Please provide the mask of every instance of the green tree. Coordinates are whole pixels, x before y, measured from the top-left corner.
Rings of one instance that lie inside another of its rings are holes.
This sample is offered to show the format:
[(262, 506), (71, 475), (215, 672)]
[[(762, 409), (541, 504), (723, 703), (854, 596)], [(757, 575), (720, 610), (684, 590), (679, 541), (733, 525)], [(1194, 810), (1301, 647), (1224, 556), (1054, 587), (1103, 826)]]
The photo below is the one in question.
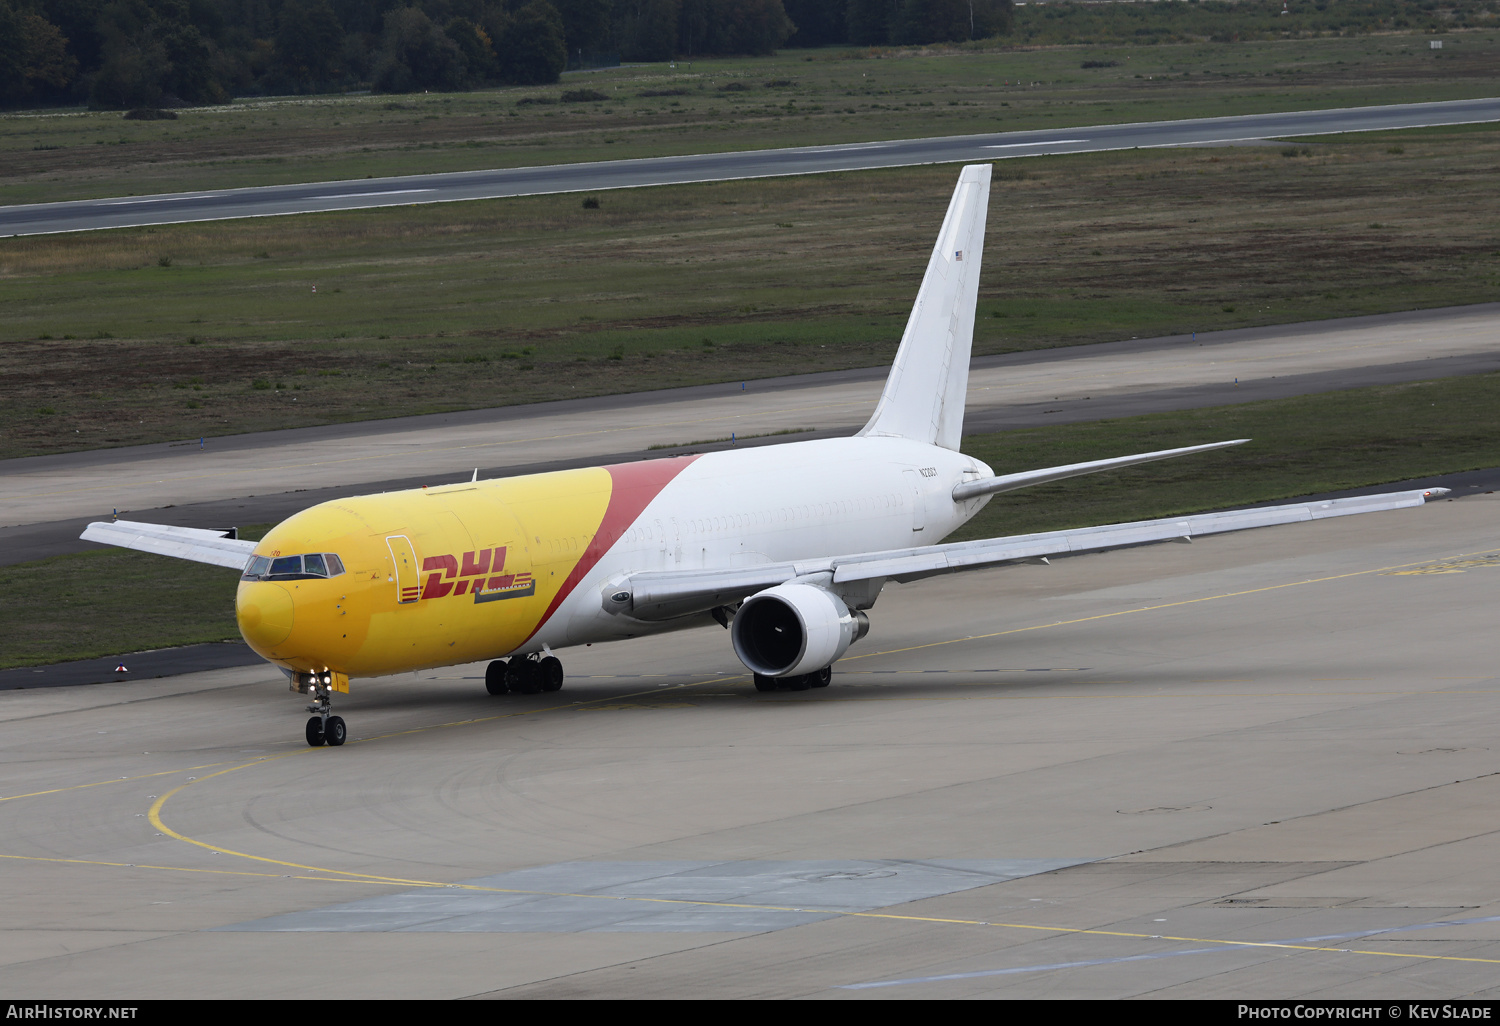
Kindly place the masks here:
[(718, 0), (713, 5), (714, 24), (711, 36), (714, 53), (771, 54), (793, 34), (795, 26), (788, 17), (781, 0)]
[(163, 79), (168, 68), (165, 50), (160, 41), (148, 34), (136, 39), (126, 40), (108, 46), (103, 63), (93, 77), (90, 90), (90, 105), (96, 108), (115, 109), (158, 106), (163, 98)]
[(525, 6), (516, 11), (497, 47), (501, 75), (508, 81), (520, 84), (538, 84), (556, 82), (566, 66), (567, 56), (562, 18), (556, 8), (545, 0), (533, 0)]
[(16, 102), (49, 87), (58, 90), (68, 85), (77, 73), (78, 63), (67, 51), (67, 41), (56, 25), (32, 11), (18, 10), (5, 0), (0, 0), (0, 102)]
[(311, 90), (333, 78), (345, 31), (328, 0), (287, 0), (279, 14), (275, 39), (275, 62), (284, 75), (292, 81), (298, 90)]
[(373, 86), (382, 92), (409, 92), (418, 89), (456, 90), (466, 86), (467, 68), (463, 52), (422, 11), (414, 7), (405, 7), (390, 12), (385, 20), (381, 51), (376, 64)]
[(857, 45), (867, 46), (884, 44), (891, 41), (891, 31), (901, 14), (901, 0), (847, 0), (847, 15), (848, 40)]
[(904, 0), (890, 31), (891, 42), (917, 44), (984, 38), (1001, 33), (1009, 27), (1010, 0)]
[(786, 45), (794, 47), (813, 47), (842, 43), (848, 41), (847, 10), (847, 0), (783, 0), (783, 7), (787, 15), (796, 27), (795, 33), (786, 41)]
[(627, 60), (646, 61), (663, 61), (671, 59), (677, 51), (682, 0), (621, 0), (616, 9), (617, 27), (622, 54)]
[(553, 0), (562, 21), (565, 43), (568, 54), (575, 54), (580, 51), (589, 52), (597, 51), (605, 46), (609, 37), (612, 0)]
[(180, 99), (195, 104), (220, 102), (227, 98), (226, 92), (216, 78), (211, 47), (196, 27), (188, 25), (176, 28), (165, 36), (162, 43), (167, 62), (162, 81), (165, 90)]
[(19, 101), (26, 93), (26, 49), (21, 26), (21, 15), (5, 0), (0, 0), (0, 102), (11, 103)]
[(464, 17), (455, 17), (446, 25), (444, 32), (463, 54), (470, 79), (476, 82), (494, 78), (498, 70), (498, 63), (491, 39), (481, 27)]

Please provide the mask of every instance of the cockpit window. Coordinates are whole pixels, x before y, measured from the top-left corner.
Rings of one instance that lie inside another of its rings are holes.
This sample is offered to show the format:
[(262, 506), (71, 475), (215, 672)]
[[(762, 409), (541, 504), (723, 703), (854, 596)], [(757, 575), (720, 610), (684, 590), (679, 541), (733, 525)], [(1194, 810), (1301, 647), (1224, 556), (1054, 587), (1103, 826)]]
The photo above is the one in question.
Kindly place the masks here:
[(297, 580), (301, 579), (335, 577), (345, 572), (342, 562), (337, 555), (330, 553), (309, 554), (275, 557), (252, 556), (242, 576), (247, 580)]

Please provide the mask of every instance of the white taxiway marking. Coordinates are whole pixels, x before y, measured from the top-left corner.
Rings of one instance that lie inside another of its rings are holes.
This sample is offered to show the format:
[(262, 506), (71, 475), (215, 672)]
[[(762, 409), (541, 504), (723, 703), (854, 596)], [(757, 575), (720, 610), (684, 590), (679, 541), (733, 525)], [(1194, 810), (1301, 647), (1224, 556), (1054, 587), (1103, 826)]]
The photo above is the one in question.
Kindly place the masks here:
[(211, 199), (221, 198), (216, 195), (193, 194), (184, 196), (144, 197), (122, 199), (118, 200), (104, 201), (101, 205), (122, 205), (173, 202), (183, 202), (192, 200)]
[(1049, 139), (1029, 142), (1005, 144), (994, 144), (983, 147), (989, 149), (1012, 148), (1048, 145), (1064, 145), (1088, 143), (1089, 139)]
[(416, 188), (412, 189), (384, 190), (380, 191), (332, 194), (317, 198), (324, 200), (334, 200), (348, 198), (356, 198), (405, 194), (424, 193), (438, 191), (434, 188)]

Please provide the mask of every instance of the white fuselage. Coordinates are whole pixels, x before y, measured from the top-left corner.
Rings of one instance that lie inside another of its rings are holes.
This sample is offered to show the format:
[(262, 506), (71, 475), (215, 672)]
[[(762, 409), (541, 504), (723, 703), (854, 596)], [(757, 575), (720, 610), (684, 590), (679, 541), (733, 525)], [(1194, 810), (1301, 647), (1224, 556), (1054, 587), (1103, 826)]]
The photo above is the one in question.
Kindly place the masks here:
[(643, 571), (734, 568), (818, 558), (831, 553), (861, 553), (936, 544), (983, 508), (988, 496), (956, 504), (950, 496), (957, 483), (992, 474), (982, 462), (946, 448), (898, 438), (852, 437), (783, 444), (705, 454), (692, 462), (657, 495), (535, 636), (534, 644), (558, 647), (672, 629), (706, 621), (647, 623), (606, 613), (601, 606), (601, 589), (612, 580)]

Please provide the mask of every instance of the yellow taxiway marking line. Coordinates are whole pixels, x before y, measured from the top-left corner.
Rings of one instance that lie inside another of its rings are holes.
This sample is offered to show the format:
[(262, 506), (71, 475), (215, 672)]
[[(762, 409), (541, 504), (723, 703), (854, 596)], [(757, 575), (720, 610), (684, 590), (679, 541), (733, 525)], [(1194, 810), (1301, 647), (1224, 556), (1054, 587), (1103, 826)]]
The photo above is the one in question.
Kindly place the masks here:
[(1494, 695), (1500, 692), (1495, 690), (1460, 691), (1450, 690), (1417, 690), (1413, 691), (1266, 692), (1158, 693), (1125, 694), (1093, 693), (1082, 695), (970, 695), (848, 696), (832, 695), (771, 697), (770, 702), (803, 703), (839, 702), (844, 703), (875, 702), (902, 702), (1047, 701), (1125, 699), (1218, 699), (1226, 697), (1303, 697), (1321, 699), (1335, 699), (1364, 696)]
[(318, 882), (351, 883), (369, 882), (338, 877), (312, 876), (299, 876), (286, 874), (198, 868), (149, 864), (131, 864), (109, 861), (0, 854), (0, 859), (49, 863), (84, 865), (218, 875), (282, 879), (298, 879)]
[(67, 786), (34, 792), (0, 797), (0, 803), (24, 798), (37, 797), (115, 784), (145, 780), (157, 777), (224, 766), (225, 762), (215, 763), (156, 772), (134, 776)]

